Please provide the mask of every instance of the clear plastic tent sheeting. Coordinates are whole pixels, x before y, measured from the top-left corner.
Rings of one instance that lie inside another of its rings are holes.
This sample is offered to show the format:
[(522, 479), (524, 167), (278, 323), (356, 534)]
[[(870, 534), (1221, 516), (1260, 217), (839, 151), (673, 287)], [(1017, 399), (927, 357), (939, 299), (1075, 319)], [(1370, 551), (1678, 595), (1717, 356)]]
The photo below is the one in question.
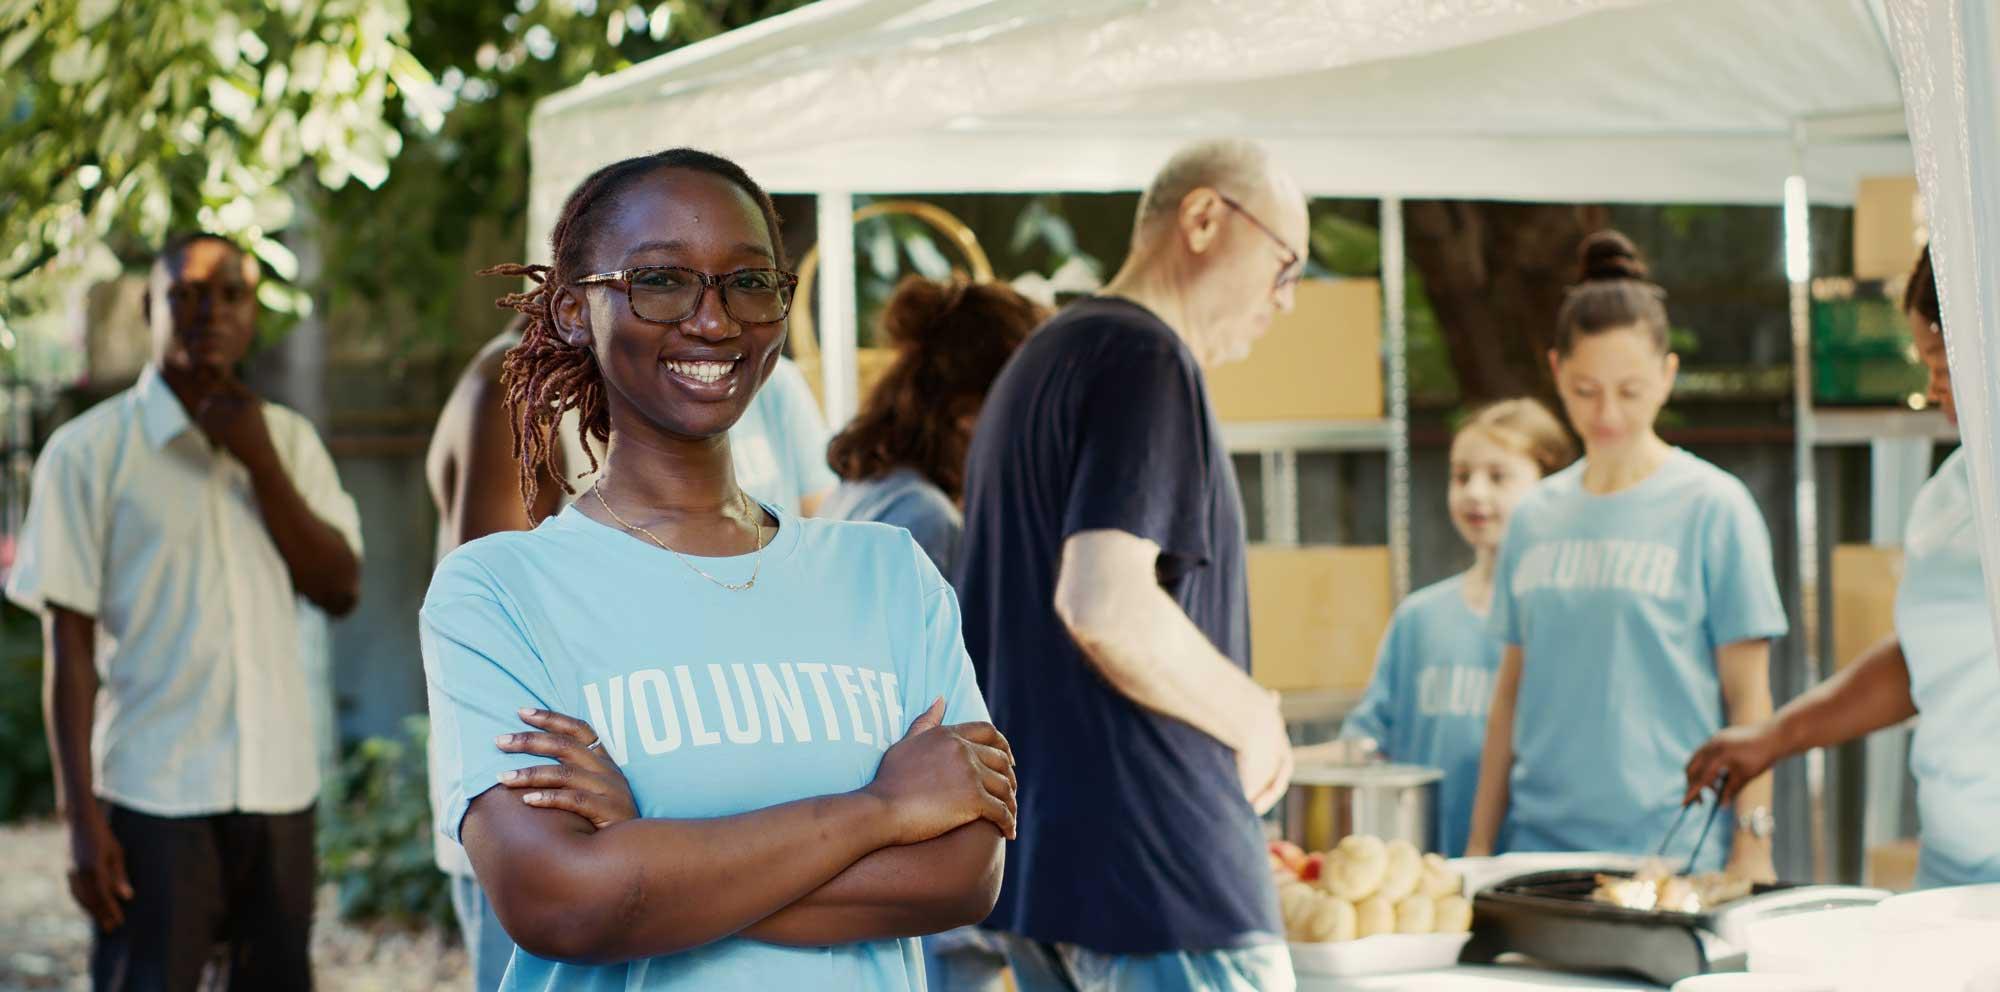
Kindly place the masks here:
[(1954, 388), (1964, 444), (1970, 449), (1988, 601), (1994, 606), (1996, 638), (2000, 638), (2000, 405), (2000, 284), (1994, 276), (2000, 269), (2000, 82), (2000, 14), (1991, 0), (1887, 0), (1886, 6), (1899, 67), (1908, 125), (1931, 235)]

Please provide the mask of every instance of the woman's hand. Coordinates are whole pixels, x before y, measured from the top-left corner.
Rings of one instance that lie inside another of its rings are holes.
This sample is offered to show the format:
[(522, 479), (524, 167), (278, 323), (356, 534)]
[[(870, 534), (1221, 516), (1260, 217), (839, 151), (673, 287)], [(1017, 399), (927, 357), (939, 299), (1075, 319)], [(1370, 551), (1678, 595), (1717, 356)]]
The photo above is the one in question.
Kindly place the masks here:
[(1016, 836), (1016, 780), (1010, 744), (991, 724), (981, 722), (941, 726), (944, 704), (941, 698), (911, 725), (906, 735), (884, 754), (874, 779), (862, 791), (884, 802), (893, 817), (893, 845), (922, 843), (981, 818), (992, 821), (1009, 840)]
[(1690, 805), (1698, 800), (1702, 791), (1716, 784), (1718, 777), (1726, 775), (1716, 802), (1732, 803), (1744, 786), (1761, 776), (1786, 755), (1774, 721), (1766, 721), (1758, 724), (1726, 727), (1701, 746), (1688, 761), (1685, 771), (1687, 788), (1682, 805)]
[(627, 779), (601, 746), (597, 747), (598, 736), (588, 724), (573, 717), (545, 710), (521, 709), (521, 718), (539, 731), (508, 734), (498, 742), (499, 749), (510, 753), (533, 754), (554, 758), (557, 762), (501, 772), (500, 783), (522, 794), (522, 802), (534, 807), (567, 810), (589, 821), (596, 831), (639, 816)]

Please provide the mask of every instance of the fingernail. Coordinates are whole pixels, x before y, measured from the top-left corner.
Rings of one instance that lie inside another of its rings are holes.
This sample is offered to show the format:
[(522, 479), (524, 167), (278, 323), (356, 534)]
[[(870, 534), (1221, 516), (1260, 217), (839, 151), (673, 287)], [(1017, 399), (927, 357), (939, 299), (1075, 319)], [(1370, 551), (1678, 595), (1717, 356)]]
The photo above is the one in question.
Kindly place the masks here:
[(498, 780), (504, 783), (509, 783), (514, 781), (521, 777), (521, 771), (514, 769), (511, 769), (498, 772)]
[(530, 792), (523, 796), (523, 802), (531, 805), (538, 804), (543, 800), (543, 794), (539, 792)]
[(538, 711), (535, 708), (523, 707), (518, 709), (518, 713), (523, 719), (536, 715)]

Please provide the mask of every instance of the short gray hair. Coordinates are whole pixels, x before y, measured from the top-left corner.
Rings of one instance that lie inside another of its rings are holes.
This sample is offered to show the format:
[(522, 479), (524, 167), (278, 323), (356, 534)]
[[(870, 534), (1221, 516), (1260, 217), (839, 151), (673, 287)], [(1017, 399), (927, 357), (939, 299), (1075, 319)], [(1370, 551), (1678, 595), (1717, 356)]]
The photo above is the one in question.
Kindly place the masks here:
[(1216, 139), (1192, 144), (1176, 152), (1160, 170), (1142, 195), (1135, 222), (1135, 235), (1157, 217), (1174, 213), (1189, 193), (1200, 188), (1211, 188), (1238, 198), (1247, 197), (1269, 185), (1271, 160), (1267, 151), (1259, 143), (1241, 139)]

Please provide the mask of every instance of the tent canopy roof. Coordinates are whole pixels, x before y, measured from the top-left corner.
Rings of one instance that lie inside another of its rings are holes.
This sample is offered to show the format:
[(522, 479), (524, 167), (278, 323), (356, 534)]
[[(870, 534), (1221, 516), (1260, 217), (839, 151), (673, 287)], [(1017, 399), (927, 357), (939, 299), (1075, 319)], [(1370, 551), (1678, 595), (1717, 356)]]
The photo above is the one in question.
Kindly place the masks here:
[(1141, 188), (1176, 146), (1203, 136), (1248, 136), (1267, 142), (1311, 195), (1483, 198), (1557, 201), (1778, 203), (1797, 133), (1813, 139), (1804, 167), (1814, 200), (1848, 202), (1859, 176), (1910, 172), (1896, 71), (1873, 0), (1430, 0), (823, 0), (809, 6), (572, 88), (541, 103), (532, 122), (534, 172), (531, 229), (544, 231), (570, 187), (602, 163), (674, 145), (691, 144), (734, 157), (773, 191), (928, 192), (1129, 190)]

